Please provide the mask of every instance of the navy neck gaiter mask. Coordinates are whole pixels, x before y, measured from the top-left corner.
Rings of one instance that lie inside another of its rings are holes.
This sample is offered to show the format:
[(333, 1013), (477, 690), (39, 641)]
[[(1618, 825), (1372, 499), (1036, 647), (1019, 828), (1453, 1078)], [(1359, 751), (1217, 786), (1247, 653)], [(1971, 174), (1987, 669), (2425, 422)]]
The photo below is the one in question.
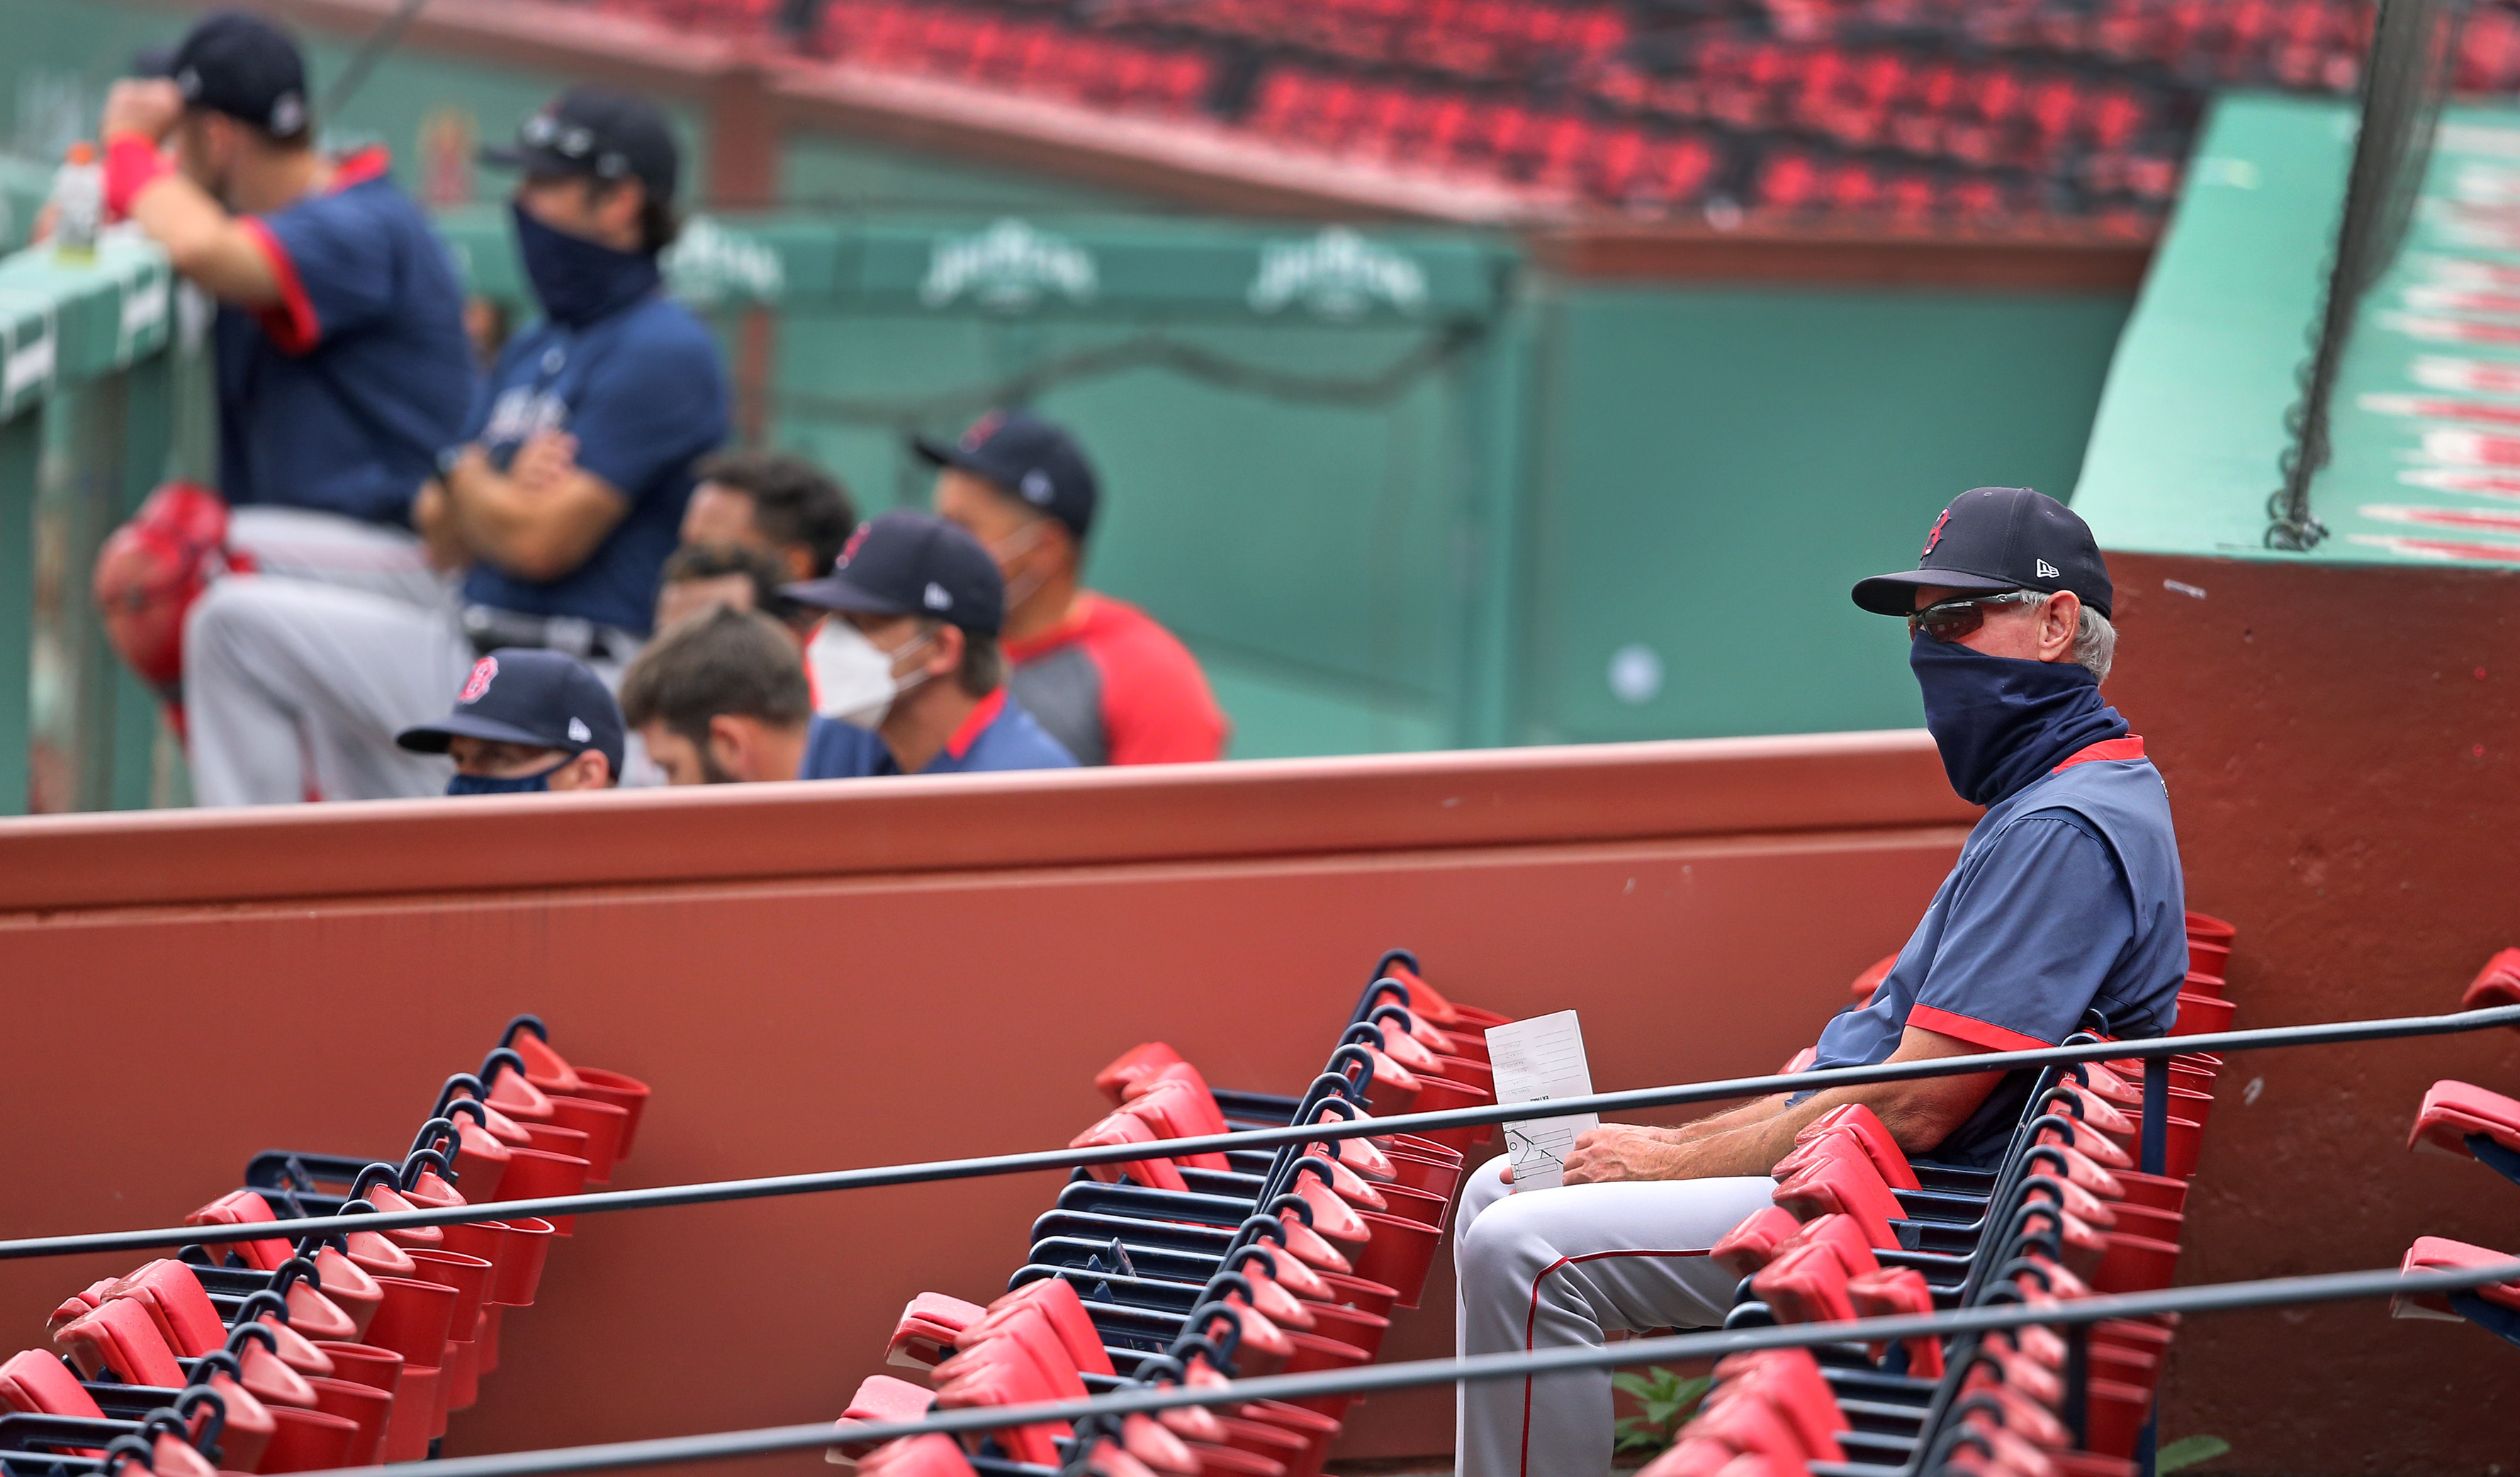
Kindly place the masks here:
[(551, 776), (569, 761), (564, 758), (543, 771), (517, 777), (499, 777), (457, 773), (451, 777), (446, 793), (452, 796), (549, 791)]
[(1995, 656), (1920, 634), (1912, 641), (1911, 663), (1922, 693), (1926, 725), (1935, 739), (1954, 789), (1971, 803), (1986, 806), (2009, 796), (2089, 744), (2127, 736), (2129, 724), (2099, 697), (2097, 679), (2083, 665)]
[(518, 204), (511, 205), (522, 264), (539, 302), (552, 322), (570, 329), (582, 328), (627, 307), (656, 288), (662, 277), (652, 253), (623, 251), (546, 226)]

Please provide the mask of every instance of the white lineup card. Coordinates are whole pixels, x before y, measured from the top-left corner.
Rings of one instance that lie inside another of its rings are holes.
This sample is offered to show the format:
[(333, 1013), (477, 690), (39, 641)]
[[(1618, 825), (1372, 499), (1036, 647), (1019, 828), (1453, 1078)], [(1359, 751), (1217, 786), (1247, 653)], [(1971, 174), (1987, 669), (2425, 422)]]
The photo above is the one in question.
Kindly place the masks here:
[[(1491, 1027), (1486, 1032), (1498, 1104), (1508, 1104), (1586, 1097), (1593, 1092), (1577, 1010), (1569, 1009)], [(1580, 1134), (1598, 1125), (1598, 1114), (1586, 1114), (1508, 1122), (1504, 1125), (1516, 1189), (1559, 1187), (1563, 1182), (1563, 1159)]]

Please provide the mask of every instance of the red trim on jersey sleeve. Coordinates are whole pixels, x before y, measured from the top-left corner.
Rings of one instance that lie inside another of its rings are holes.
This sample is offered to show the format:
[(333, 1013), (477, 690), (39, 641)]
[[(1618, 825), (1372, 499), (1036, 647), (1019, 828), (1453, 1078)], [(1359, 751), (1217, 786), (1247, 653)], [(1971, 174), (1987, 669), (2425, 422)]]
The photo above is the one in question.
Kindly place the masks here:
[(2051, 1048), (2054, 1044), (2036, 1037), (2016, 1032), (1954, 1012), (1919, 1004), (1911, 1007), (1905, 1024), (1923, 1029), (1998, 1052), (2026, 1051)]
[(314, 348), (321, 339), (321, 324), (292, 258), (266, 222), (254, 216), (238, 217), (239, 225), (265, 255), (280, 293), (280, 301), (256, 311), (256, 317), (277, 346), (285, 353), (300, 356)]
[(1002, 714), (1008, 699), (1007, 689), (1003, 685), (981, 699), (945, 743), (946, 750), (957, 761), (964, 759), (977, 738)]
[(2050, 771), (2052, 775), (2083, 762), (2139, 760), (2145, 757), (2142, 737), (2130, 735), (2124, 738), (2100, 741), (2091, 744), (2069, 756)]
[(337, 193), (385, 175), (390, 168), (390, 154), (383, 145), (371, 145), (347, 155), (337, 162), (327, 193)]

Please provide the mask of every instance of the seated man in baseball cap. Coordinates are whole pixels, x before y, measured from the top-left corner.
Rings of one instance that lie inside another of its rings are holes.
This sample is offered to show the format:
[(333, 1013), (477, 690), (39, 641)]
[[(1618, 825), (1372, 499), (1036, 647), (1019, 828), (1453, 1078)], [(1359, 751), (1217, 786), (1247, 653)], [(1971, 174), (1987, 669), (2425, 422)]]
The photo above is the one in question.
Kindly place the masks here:
[[(2098, 694), (2113, 659), (2112, 584), (2088, 525), (2064, 506), (2026, 488), (1980, 488), (1958, 497), (1930, 529), (1917, 567), (1861, 581), (1852, 594), (1862, 609), (1907, 619), (1926, 720), (1956, 791), (1987, 809), (1893, 967), (1865, 1007), (1838, 1013), (1819, 1037), (1815, 1066), (1828, 1068), (2048, 1047), (2086, 1027), (2128, 1038), (2159, 1035), (2173, 1024), (2187, 961), (2182, 874), (2164, 783), (2124, 721)], [(1806, 1124), (1843, 1103), (1867, 1103), (1910, 1157), (1976, 1168), (1995, 1162), (2018, 1123), (2035, 1074), (1984, 1072), (1772, 1097), (1673, 1129), (1609, 1124), (1581, 1135), (1564, 1162), (1564, 1186), (1516, 1193), (1499, 1159), (1465, 1182), (1456, 1231), (1463, 1354), (1602, 1344), (1605, 1329), (1718, 1326), (1732, 1306), (1736, 1275), (1704, 1253), (1775, 1192), (1771, 1172)], [(1472, 1477), (1605, 1471), (1612, 1445), (1612, 1385), (1607, 1369), (1462, 1386), (1458, 1470)]]
[(854, 534), (828, 577), (785, 587), (791, 599), (836, 612), (826, 633), (852, 632), (880, 652), (894, 691), (874, 730), (819, 715), (812, 723), (800, 779), (1074, 767), (1076, 760), (1008, 694), (998, 639), (1005, 593), (994, 560), (968, 533), (933, 515), (897, 510), (873, 519)]
[(398, 745), (416, 753), (452, 755), (457, 770), (445, 789), (448, 795), (600, 789), (617, 784), (623, 760), (624, 727), (619, 707), (593, 670), (571, 655), (540, 649), (500, 649), (477, 659), (447, 717), (398, 733)]
[(934, 491), (934, 512), (971, 533), (996, 560), (1008, 593), (1003, 647), (1014, 694), (1079, 762), (1091, 765), (1207, 761), (1220, 759), (1230, 728), (1194, 657), (1174, 636), (1133, 605), (1081, 587), (1085, 544), (1099, 505), (1099, 480), (1074, 439), (1058, 425), (1020, 411), (986, 415), (952, 444), (920, 437), (913, 449), (941, 470)]

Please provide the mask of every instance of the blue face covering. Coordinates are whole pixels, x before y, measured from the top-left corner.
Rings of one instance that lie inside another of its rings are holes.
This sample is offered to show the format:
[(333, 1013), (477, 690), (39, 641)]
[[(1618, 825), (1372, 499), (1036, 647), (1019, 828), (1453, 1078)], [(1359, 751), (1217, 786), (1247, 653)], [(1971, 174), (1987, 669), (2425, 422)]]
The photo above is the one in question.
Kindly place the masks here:
[(548, 317), (557, 324), (575, 329), (596, 322), (633, 303), (656, 288), (662, 277), (652, 253), (625, 252), (544, 225), (518, 203), (511, 204), (522, 263), (536, 296)]
[(538, 773), (515, 777), (496, 777), (457, 773), (451, 779), (446, 792), (449, 796), (545, 791), (551, 790), (550, 777), (570, 761), (568, 756)]
[(1991, 805), (2022, 788), (2091, 743), (2127, 736), (2130, 727), (2098, 694), (2096, 678), (2081, 664), (1998, 657), (1919, 634), (1912, 644), (1911, 662), (1922, 693), (1926, 726), (1935, 738), (1954, 790), (1974, 804)]

